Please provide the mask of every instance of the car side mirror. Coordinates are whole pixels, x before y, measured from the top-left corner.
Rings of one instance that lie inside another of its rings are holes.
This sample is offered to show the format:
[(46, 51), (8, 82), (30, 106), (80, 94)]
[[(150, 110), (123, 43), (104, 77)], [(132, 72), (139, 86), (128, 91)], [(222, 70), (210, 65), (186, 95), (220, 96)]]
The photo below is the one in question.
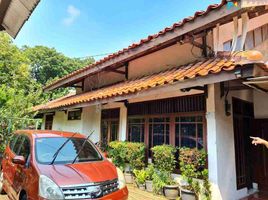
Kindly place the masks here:
[(26, 160), (25, 160), (24, 156), (15, 156), (12, 160), (13, 163), (16, 164), (21, 165), (25, 165), (26, 164)]
[(108, 153), (106, 152), (104, 152), (102, 153), (105, 158), (108, 158)]

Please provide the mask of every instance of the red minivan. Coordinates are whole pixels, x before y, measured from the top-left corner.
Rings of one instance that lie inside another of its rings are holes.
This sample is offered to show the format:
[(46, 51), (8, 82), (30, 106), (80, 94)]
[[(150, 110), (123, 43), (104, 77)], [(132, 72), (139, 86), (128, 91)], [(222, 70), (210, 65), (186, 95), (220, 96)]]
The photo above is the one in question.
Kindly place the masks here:
[(114, 166), (110, 161), (106, 159), (93, 143), (84, 136), (80, 134), (60, 131), (50, 131), (22, 130), (15, 133), (4, 153), (1, 166), (0, 185), (0, 193), (5, 192), (11, 200), (59, 200), (66, 199), (70, 200), (77, 199), (96, 199), (119, 200), (126, 200), (128, 197), (128, 191), (122, 171)]

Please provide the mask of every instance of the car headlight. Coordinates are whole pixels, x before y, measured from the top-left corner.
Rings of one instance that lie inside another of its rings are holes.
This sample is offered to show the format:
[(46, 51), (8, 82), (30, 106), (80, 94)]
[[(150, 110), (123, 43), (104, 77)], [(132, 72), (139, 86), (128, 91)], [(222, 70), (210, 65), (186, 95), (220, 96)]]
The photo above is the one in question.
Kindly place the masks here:
[(117, 169), (118, 179), (119, 187), (118, 185), (119, 189), (123, 189), (126, 185), (126, 183), (124, 175), (122, 171), (118, 168), (115, 169)]
[(64, 199), (64, 196), (61, 190), (58, 185), (51, 180), (51, 179), (46, 176), (42, 175), (40, 175), (39, 180), (39, 196), (45, 198), (45, 199), (58, 200)]

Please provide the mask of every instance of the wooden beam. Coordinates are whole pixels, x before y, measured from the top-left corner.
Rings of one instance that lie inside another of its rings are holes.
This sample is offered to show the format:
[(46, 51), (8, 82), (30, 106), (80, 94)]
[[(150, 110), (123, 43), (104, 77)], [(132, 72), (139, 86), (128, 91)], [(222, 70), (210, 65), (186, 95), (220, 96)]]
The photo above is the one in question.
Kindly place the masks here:
[(107, 71), (117, 73), (124, 75), (125, 75), (125, 71), (123, 71), (115, 69), (106, 69), (108, 70), (104, 70)]
[(10, 6), (11, 0), (2, 0), (0, 3), (0, 21), (1, 27), (3, 22), (3, 21), (9, 6)]
[(129, 78), (129, 67), (128, 69), (129, 64), (128, 61), (125, 65), (125, 79), (128, 80)]

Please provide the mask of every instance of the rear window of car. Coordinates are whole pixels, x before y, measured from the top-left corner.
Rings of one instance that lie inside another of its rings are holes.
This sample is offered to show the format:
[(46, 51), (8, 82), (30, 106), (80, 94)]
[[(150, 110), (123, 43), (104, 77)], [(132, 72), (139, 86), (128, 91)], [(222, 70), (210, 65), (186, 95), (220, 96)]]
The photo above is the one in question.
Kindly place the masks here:
[[(83, 162), (98, 161), (103, 159), (101, 155), (92, 143), (84, 138), (71, 138), (59, 152), (53, 164), (68, 164), (73, 162), (76, 157), (77, 157), (76, 162)], [(58, 149), (65, 143), (68, 138), (60, 137), (56, 137), (54, 138), (37, 138), (35, 142), (36, 152), (36, 159), (38, 163), (43, 164), (51, 164), (53, 160)], [(85, 142), (83, 149), (81, 149), (84, 142)], [(78, 152), (80, 154), (77, 156)]]

